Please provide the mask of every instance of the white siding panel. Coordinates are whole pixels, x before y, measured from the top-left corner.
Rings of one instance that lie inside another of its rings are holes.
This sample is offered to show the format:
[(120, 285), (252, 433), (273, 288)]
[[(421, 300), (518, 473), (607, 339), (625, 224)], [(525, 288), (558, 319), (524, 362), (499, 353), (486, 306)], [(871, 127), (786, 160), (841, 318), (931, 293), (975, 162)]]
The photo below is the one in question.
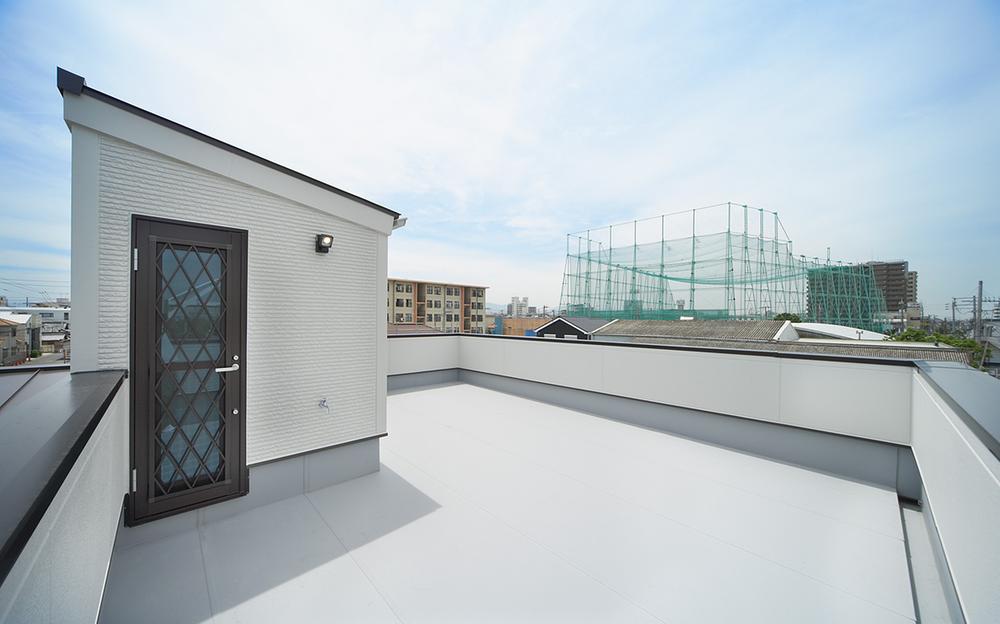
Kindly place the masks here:
[(605, 392), (650, 401), (719, 413), (765, 420), (776, 420), (778, 399), (777, 364), (775, 358), (724, 354), (608, 346), (600, 348), (605, 350)]
[[(128, 368), (131, 215), (136, 214), (244, 229), (249, 232), (248, 275), (248, 351), (244, 358), (247, 387), (247, 459), (250, 464), (377, 434), (377, 319), (385, 304), (379, 295), (377, 257), (381, 233), (109, 137), (102, 135), (99, 183), (99, 367)], [(333, 233), (336, 243), (329, 254), (316, 254), (313, 246), (316, 233)], [(322, 398), (327, 398), (330, 410), (318, 406)]]
[(913, 436), (912, 447), (923, 480), (924, 494), (929, 504), (966, 619), (969, 624), (1000, 622), (1000, 584), (997, 579), (1000, 568), (1000, 550), (996, 542), (997, 522), (1000, 516), (1000, 466), (995, 458), (954, 412), (922, 378), (919, 373), (913, 372)]
[(912, 372), (909, 367), (792, 359), (781, 359), (781, 422), (792, 425), (902, 444), (910, 444), (910, 391)]
[(388, 339), (389, 355), (389, 374), (394, 375), (457, 368), (459, 360), (459, 335), (450, 336), (428, 336)]
[(390, 350), (390, 372), (396, 374), (452, 367), (730, 415), (901, 444), (910, 443), (910, 399), (911, 369), (906, 367), (850, 362), (820, 361), (752, 355), (671, 350), (529, 338), (494, 338), (463, 335), (447, 338), (458, 341), (457, 353), (429, 349), (426, 356), (418, 355), (435, 338), (415, 337), (402, 340)]

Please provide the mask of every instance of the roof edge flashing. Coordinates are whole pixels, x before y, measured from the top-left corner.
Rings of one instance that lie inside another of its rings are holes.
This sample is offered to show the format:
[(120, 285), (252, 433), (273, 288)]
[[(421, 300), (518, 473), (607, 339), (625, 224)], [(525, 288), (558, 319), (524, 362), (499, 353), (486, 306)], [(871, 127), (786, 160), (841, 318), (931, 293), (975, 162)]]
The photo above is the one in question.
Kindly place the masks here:
[(82, 95), (86, 82), (84, 77), (57, 66), (57, 87), (61, 95), (65, 95), (68, 92), (74, 95)]
[[(79, 96), (89, 96), (82, 100), (98, 102), (165, 129), (185, 136), (197, 142), (223, 151), (237, 157), (338, 196), (364, 207), (391, 217), (392, 221), (385, 225), (376, 227), (358, 219), (339, 214), (343, 218), (388, 233), (401, 214), (386, 207), (248, 151), (100, 91), (88, 85), (83, 77), (57, 67), (57, 86), (65, 99), (66, 92)], [(64, 119), (68, 126), (81, 125), (101, 133), (105, 133), (182, 161), (186, 159), (150, 146), (83, 120), (64, 111)], [(191, 163), (223, 175), (227, 174), (201, 164)], [(301, 203), (316, 207), (312, 202), (296, 199)], [(85, 107), (77, 109), (74, 101), (73, 110), (89, 110)], [(285, 196), (279, 192), (264, 188), (269, 192)], [(246, 181), (233, 178), (250, 185), (261, 187)]]

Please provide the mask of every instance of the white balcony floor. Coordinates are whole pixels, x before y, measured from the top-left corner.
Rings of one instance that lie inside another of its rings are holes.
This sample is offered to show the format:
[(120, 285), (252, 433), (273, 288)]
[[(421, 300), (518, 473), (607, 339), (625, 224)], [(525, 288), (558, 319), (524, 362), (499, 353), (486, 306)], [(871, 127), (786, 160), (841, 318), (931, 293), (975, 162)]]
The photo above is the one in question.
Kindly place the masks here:
[(276, 621), (411, 622), (854, 622), (908, 622), (914, 615), (899, 509), (894, 492), (469, 385), (450, 385), (389, 396), (389, 436), (383, 440), (381, 472), (259, 508), (164, 539), (116, 551), (102, 618), (105, 622), (272, 622)]

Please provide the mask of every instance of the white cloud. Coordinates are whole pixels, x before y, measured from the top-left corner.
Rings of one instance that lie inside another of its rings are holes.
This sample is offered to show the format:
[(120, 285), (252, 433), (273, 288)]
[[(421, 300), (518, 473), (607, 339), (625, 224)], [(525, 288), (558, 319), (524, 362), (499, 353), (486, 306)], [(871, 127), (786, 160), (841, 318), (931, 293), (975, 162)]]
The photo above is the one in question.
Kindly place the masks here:
[[(59, 113), (52, 72), (56, 63), (84, 75), (101, 90), (407, 213), (411, 224), (390, 239), (390, 264), (410, 276), (488, 283), (503, 300), (516, 293), (554, 304), (558, 296), (566, 232), (732, 199), (778, 210), (799, 251), (855, 259), (903, 256), (921, 271), (921, 292), (934, 301), (966, 292), (978, 277), (1000, 283), (996, 266), (985, 268), (986, 250), (1000, 235), (993, 207), (995, 156), (1000, 150), (1000, 32), (989, 7), (850, 5), (667, 4), (511, 3), (174, 3), (165, 6), (90, 2), (57, 9), (33, 3), (3, 10), (0, 33), (11, 45), (0, 63), (0, 76), (18, 92), (0, 101), (0, 150), (34, 150), (62, 163), (68, 158), (68, 134), (60, 120), (17, 113), (32, 108)], [(5, 179), (0, 201), (5, 216), (25, 205), (42, 208), (47, 220), (58, 213), (69, 170), (39, 171), (51, 184)], [(968, 248), (970, 222), (986, 245)], [(26, 240), (38, 240), (27, 224), (17, 224)]]

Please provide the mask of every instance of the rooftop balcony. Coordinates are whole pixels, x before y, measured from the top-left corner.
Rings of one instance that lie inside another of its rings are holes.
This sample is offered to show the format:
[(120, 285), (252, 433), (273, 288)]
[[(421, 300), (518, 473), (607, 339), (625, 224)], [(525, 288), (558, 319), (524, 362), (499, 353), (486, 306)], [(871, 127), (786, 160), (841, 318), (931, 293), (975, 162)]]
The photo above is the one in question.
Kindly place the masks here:
[[(84, 620), (91, 611), (103, 622), (441, 621), (748, 622), (992, 622), (1000, 612), (995, 573), (1000, 560), (995, 524), (1000, 508), (994, 422), (981, 416), (996, 405), (997, 382), (964, 367), (893, 361), (466, 335), (396, 336), (389, 341), (388, 437), (370, 442), (381, 445), (380, 471), (332, 485), (302, 484), (302, 493), (273, 496), (279, 472), (252, 472), (251, 496), (206, 508), (190, 518), (174, 517), (131, 528), (122, 527), (107, 479), (124, 463), (122, 391), (116, 389), (0, 590), (0, 619), (7, 622)], [(89, 535), (93, 528), (107, 543), (108, 557)]]

